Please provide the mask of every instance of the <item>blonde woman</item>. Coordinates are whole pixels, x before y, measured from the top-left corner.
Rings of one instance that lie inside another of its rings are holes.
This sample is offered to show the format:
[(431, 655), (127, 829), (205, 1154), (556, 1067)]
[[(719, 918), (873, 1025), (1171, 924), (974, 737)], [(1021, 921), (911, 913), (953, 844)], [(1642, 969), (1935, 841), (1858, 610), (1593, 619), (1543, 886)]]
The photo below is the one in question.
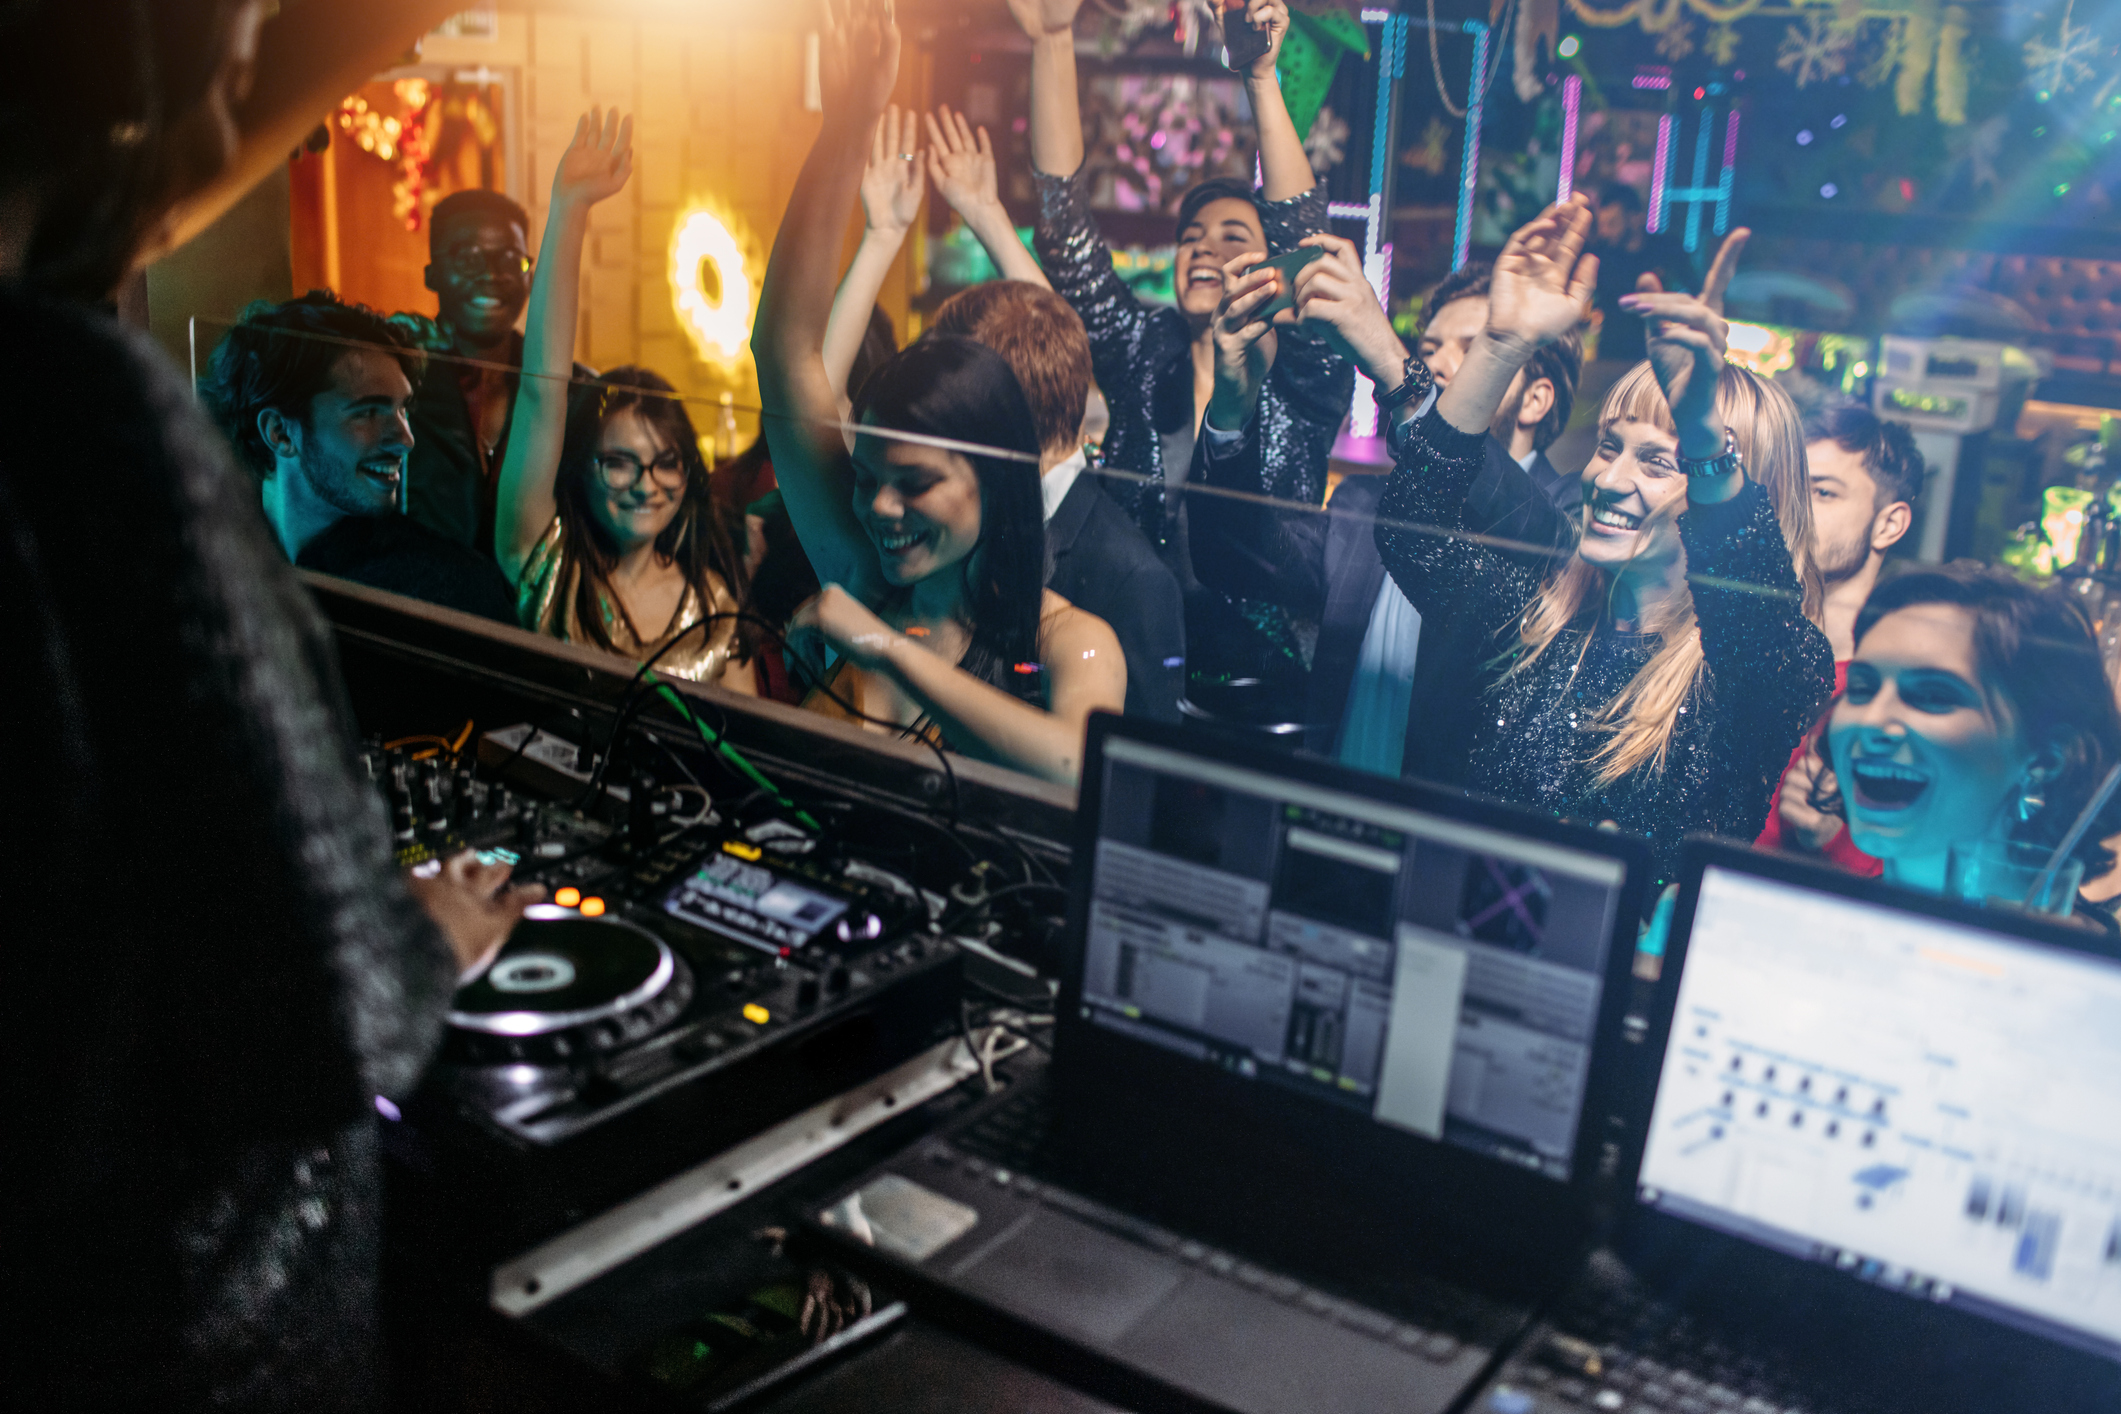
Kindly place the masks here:
[[(1550, 210), (1514, 235), (1495, 265), (1487, 328), (1441, 392), (1391, 335), (1351, 248), (1327, 237), (1328, 254), (1297, 277), (1297, 313), (1305, 324), (1333, 328), (1335, 341), (1378, 381), (1380, 402), (1394, 410), (1394, 471), (1377, 513), (1383, 563), (1424, 619), (1423, 651), (1457, 651), (1454, 670), (1478, 705), (1467, 733), (1468, 788), (1517, 804), (1650, 836), (1663, 875), (1674, 869), (1679, 838), (1694, 830), (1749, 838), (1792, 748), (1833, 690), (1832, 650), (1814, 623), (1821, 587), (1809, 563), (1809, 497), (1800, 416), (1780, 389), (1724, 362), (1725, 323), (1714, 308), (1742, 240), (1726, 244), (1700, 296), (1635, 292), (1622, 301), (1649, 321), (1650, 361), (1621, 378), (1601, 409), (1598, 450), (1585, 470), (1581, 540), (1568, 554), (1533, 548), (1556, 543), (1539, 525), (1503, 541), (1468, 506), (1506, 502), (1552, 516), (1528, 478), (1521, 496), (1483, 483), (1483, 438), (1507, 389), (1536, 348), (1558, 339), (1587, 316), (1597, 260), (1582, 253), (1592, 216), (1578, 201)], [(1479, 631), (1429, 637), (1429, 622), (1469, 618)], [(1246, 317), (1233, 299), (1225, 324)]]

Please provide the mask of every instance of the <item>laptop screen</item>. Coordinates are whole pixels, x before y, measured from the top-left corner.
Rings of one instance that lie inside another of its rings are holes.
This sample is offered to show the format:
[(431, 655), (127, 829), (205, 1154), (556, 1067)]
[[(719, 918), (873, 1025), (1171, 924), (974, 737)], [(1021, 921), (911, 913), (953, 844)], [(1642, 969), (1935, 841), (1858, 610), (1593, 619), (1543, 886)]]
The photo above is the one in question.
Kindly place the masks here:
[(1624, 867), (1623, 861), (1113, 735), (1105, 740), (1082, 989), (1083, 1014), (1092, 1024), (1425, 1138), (1491, 1156), (1559, 1181), (1571, 1175)]
[(1957, 1305), (2006, 1324), (2121, 1357), (2121, 964), (1712, 865), (1703, 874), (1640, 1172), (1638, 1200), (1655, 1209), (1922, 1299)]

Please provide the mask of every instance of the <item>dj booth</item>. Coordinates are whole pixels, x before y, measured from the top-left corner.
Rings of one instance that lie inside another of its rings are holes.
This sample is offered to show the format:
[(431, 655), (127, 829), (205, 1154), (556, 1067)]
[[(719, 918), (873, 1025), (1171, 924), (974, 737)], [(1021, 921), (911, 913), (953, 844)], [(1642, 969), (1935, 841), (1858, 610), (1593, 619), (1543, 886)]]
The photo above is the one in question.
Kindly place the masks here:
[(404, 866), (470, 847), (551, 890), (486, 973), (457, 992), (443, 1049), (417, 1093), (377, 1099), (388, 1163), (386, 1287), (402, 1401), (409, 1407), (545, 1409), (1407, 1411), (1531, 1414), (2121, 1409), (2121, 961), (2103, 934), (1929, 901), (1725, 845), (1694, 845), (1668, 949), (1639, 951), (1649, 856), (1637, 842), (1253, 747), (1208, 731), (1096, 719), (1078, 794), (805, 712), (639, 673), (633, 663), (314, 577)]

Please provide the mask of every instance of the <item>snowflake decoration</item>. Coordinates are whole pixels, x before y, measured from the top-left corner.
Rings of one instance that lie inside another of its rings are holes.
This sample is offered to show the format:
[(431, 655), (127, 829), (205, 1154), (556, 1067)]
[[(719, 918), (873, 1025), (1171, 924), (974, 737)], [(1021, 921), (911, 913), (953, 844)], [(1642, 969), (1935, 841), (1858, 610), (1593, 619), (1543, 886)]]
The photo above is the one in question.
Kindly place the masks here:
[(1338, 116), (1329, 105), (1322, 105), (1303, 144), (1312, 170), (1322, 176), (1346, 160), (1348, 140), (1351, 134), (1350, 125)]
[(1803, 26), (1788, 26), (1778, 51), (1777, 66), (1793, 75), (1799, 88), (1839, 76), (1845, 71), (1855, 37), (1853, 29), (1823, 16), (1811, 16)]
[(1716, 24), (1711, 28), (1705, 42), (1706, 50), (1712, 62), (1719, 66), (1728, 66), (1734, 61), (1742, 39), (1734, 23)]
[(1877, 46), (1856, 77), (1867, 88), (1877, 88), (1893, 82), (1906, 57), (1906, 17), (1892, 17), (1883, 22)]
[(1676, 62), (1684, 59), (1694, 53), (1697, 48), (1693, 23), (1682, 13), (1657, 35), (1656, 52), (1665, 59)]
[(2071, 25), (2074, 0), (2068, 0), (2053, 45), (2037, 37), (2024, 43), (2023, 52), (2028, 78), (2034, 82), (2037, 99), (2044, 102), (2055, 95), (2072, 91), (2078, 83), (2091, 79), (2095, 74), (2094, 62), (2104, 45), (2093, 31)]

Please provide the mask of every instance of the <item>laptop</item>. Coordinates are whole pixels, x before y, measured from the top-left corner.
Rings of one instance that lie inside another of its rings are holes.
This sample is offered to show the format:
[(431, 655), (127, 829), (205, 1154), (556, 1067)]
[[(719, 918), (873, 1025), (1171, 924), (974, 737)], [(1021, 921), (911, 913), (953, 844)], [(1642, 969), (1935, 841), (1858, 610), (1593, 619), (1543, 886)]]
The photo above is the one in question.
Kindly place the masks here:
[(1776, 856), (1691, 842), (1664, 980), (1647, 1043), (1658, 1065), (1629, 1205), (1614, 1243), (1471, 1405), (1480, 1414), (1743, 1412), (2121, 1410), (2121, 966), (2108, 935), (1927, 899)]
[(1187, 730), (1099, 715), (1090, 728), (1070, 880), (1072, 898), (1050, 1062), (1039, 1079), (995, 1097), (814, 1210), (813, 1228), (881, 1266), (918, 1303), (1103, 1397), (1136, 1407), (1273, 1411), (1443, 1411), (1464, 1397), (1545, 1299), (1564, 1287), (1589, 1248), (1599, 1176), (1620, 1154), (1608, 1120), (1624, 1103), (1623, 1037), (1633, 943), (1651, 866), (1643, 843)]

